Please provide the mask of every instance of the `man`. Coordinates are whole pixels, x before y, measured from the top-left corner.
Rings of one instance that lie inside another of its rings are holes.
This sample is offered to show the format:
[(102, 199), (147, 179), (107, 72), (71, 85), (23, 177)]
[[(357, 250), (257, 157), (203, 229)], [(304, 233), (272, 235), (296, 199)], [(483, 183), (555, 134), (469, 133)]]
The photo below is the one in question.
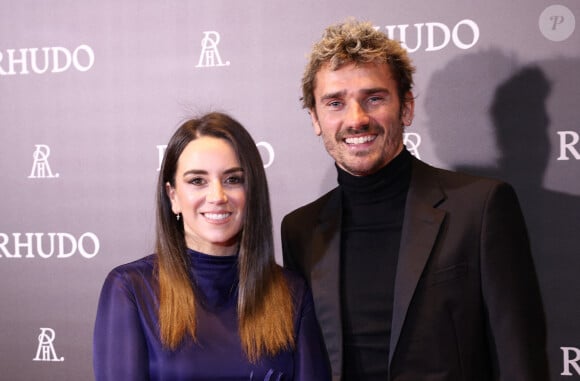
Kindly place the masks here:
[(327, 194), (287, 215), (282, 222), (282, 236), (285, 265), (302, 272), (311, 285), (318, 319), (322, 328), (334, 380), (451, 381), (463, 380), (544, 381), (548, 379), (545, 349), (545, 329), (539, 292), (525, 226), (518, 202), (512, 187), (505, 183), (434, 168), (413, 157), (403, 146), (403, 129), (412, 123), (414, 108), (412, 89), (414, 68), (404, 49), (368, 23), (351, 21), (327, 28), (321, 41), (315, 44), (303, 77), (303, 105), (309, 111), (315, 131), (336, 163), (339, 185)]

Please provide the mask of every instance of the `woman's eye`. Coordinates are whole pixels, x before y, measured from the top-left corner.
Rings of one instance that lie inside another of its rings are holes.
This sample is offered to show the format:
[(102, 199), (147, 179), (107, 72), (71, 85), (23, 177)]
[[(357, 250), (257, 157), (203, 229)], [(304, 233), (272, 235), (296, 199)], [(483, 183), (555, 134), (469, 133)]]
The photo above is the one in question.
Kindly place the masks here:
[(203, 185), (205, 183), (203, 179), (204, 178), (197, 177), (190, 179), (189, 183), (195, 185)]
[(242, 184), (243, 182), (243, 178), (240, 176), (231, 176), (226, 178), (225, 183), (228, 184), (234, 185), (235, 184)]

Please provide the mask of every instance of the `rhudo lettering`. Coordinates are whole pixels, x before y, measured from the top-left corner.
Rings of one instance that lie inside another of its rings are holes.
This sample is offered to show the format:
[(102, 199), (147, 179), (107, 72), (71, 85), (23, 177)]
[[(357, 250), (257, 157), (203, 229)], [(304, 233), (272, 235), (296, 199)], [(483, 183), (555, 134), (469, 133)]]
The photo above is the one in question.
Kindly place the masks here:
[(81, 72), (85, 72), (91, 69), (94, 64), (95, 56), (91, 47), (87, 45), (81, 45), (72, 51), (64, 47), (23, 48), (19, 49), (8, 49), (4, 52), (0, 51), (0, 76), (18, 75), (26, 75), (31, 73), (42, 74), (47, 72), (54, 73), (61, 73), (73, 68)]
[(580, 375), (580, 348), (572, 347), (561, 347), (563, 354), (563, 369), (561, 373), (562, 376), (569, 376)]
[(480, 35), (478, 24), (474, 21), (469, 19), (465, 19), (460, 21), (455, 25), (451, 27), (439, 22), (418, 23), (413, 25), (415, 31), (410, 33), (416, 35), (416, 41), (412, 44), (407, 35), (408, 24), (385, 26), (388, 36), (393, 39), (399, 40), (409, 53), (415, 52), (422, 48), (424, 42), (426, 43), (424, 50), (428, 52), (438, 51), (446, 47), (451, 43), (462, 50), (466, 50), (471, 48), (478, 42)]
[[(262, 157), (263, 163), (264, 168), (268, 168), (273, 164), (275, 157), (275, 152), (273, 147), (269, 142), (261, 141), (256, 143), (257, 148), (259, 149)], [(157, 145), (158, 159), (158, 166), (156, 170), (160, 172), (163, 159), (167, 146), (168, 145)]]
[[(577, 150), (580, 149), (580, 134), (575, 131), (557, 131), (560, 138), (560, 154), (557, 160), (570, 160), (570, 156), (576, 160), (580, 160), (580, 152)], [(578, 146), (578, 149), (575, 147)]]
[(11, 233), (13, 234), (0, 233), (0, 258), (41, 258), (46, 259), (54, 257), (60, 259), (65, 259), (70, 258), (77, 254), (86, 259), (92, 259), (98, 254), (100, 247), (100, 242), (95, 233), (87, 232), (77, 237), (69, 233)]

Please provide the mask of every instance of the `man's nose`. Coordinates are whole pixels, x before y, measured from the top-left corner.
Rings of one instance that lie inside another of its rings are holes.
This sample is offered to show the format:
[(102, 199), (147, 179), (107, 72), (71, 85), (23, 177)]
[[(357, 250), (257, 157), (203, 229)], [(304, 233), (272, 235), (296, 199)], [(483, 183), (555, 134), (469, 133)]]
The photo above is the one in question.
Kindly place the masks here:
[(353, 102), (348, 106), (346, 124), (349, 128), (356, 129), (363, 129), (368, 127), (369, 123), (369, 117), (367, 112), (362, 105), (358, 102)]

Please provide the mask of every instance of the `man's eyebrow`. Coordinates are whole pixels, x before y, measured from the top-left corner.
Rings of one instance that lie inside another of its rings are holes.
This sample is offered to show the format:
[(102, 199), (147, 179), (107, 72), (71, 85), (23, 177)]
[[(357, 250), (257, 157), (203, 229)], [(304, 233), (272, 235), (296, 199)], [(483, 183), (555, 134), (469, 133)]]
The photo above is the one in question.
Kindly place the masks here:
[[(360, 92), (366, 95), (372, 94), (383, 93), (390, 93), (389, 89), (382, 87), (372, 87), (374, 88), (362, 89), (361, 88)], [(345, 96), (346, 92), (346, 90), (340, 90), (342, 91), (338, 91), (330, 93), (325, 94), (321, 96), (320, 100), (323, 101), (330, 99), (341, 98)]]
[(343, 97), (346, 93), (345, 89), (341, 91), (333, 92), (334, 93), (329, 93), (325, 94), (320, 97), (320, 100), (323, 101), (330, 99), (339, 98)]
[(386, 88), (381, 87), (377, 87), (375, 88), (363, 89), (360, 91), (366, 94), (385, 93), (390, 93), (390, 91)]

